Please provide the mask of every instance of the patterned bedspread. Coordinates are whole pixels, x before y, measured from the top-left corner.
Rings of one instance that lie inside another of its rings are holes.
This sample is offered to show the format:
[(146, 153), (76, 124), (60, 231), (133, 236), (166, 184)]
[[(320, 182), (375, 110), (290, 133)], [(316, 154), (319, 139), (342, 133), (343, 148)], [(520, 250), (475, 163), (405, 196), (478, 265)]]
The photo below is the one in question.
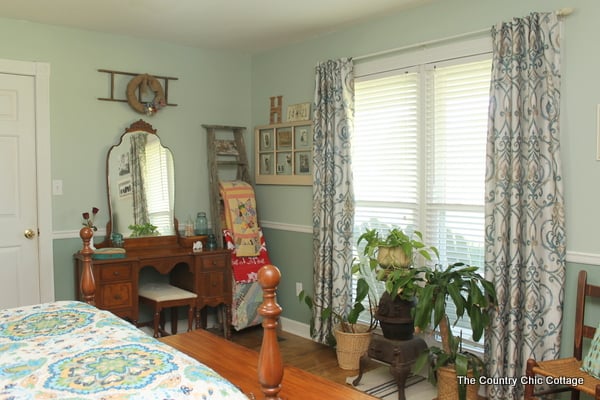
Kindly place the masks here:
[(248, 399), (236, 387), (211, 369), (182, 353), (148, 336), (133, 326), (110, 313), (80, 302), (63, 301), (25, 307), (0, 310), (0, 399), (239, 399)]

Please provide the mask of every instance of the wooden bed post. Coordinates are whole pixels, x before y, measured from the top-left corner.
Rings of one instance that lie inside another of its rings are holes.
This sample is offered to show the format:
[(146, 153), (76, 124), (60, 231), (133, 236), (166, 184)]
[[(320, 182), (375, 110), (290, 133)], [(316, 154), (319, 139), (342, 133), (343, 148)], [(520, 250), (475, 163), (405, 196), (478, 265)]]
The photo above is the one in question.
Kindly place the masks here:
[(85, 227), (80, 230), (80, 236), (83, 242), (83, 247), (80, 253), (82, 256), (82, 266), (80, 286), (80, 290), (84, 301), (89, 304), (95, 305), (95, 283), (92, 268), (92, 257), (93, 251), (90, 247), (90, 241), (93, 236), (93, 231), (90, 227)]
[(258, 377), (262, 392), (267, 400), (280, 400), (279, 394), (283, 377), (283, 365), (278, 343), (277, 332), (278, 318), (281, 313), (281, 307), (277, 304), (275, 292), (281, 278), (281, 274), (277, 267), (270, 265), (265, 265), (258, 271), (258, 279), (263, 291), (263, 302), (258, 310), (259, 314), (263, 317), (263, 339), (258, 362)]

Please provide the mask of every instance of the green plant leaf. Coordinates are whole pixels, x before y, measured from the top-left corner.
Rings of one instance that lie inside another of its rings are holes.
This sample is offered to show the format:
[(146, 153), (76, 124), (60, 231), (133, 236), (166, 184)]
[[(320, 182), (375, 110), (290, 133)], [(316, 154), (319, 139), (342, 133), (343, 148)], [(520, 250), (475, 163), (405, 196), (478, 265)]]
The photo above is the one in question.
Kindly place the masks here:
[(456, 309), (456, 312), (458, 316), (462, 316), (464, 313), (464, 300), (461, 294), (460, 293), (460, 288), (459, 288), (454, 284), (449, 284), (446, 288), (450, 297), (455, 305)]
[[(468, 372), (469, 360), (464, 354), (458, 353), (456, 356), (455, 365), (457, 377), (462, 376), (466, 377)], [(458, 385), (459, 400), (466, 400), (466, 393), (467, 389), (465, 383)]]
[(418, 356), (414, 363), (412, 368), (412, 372), (413, 374), (417, 374), (428, 364), (430, 356), (430, 353), (427, 348), (426, 350), (421, 352)]
[(434, 306), (434, 326), (438, 325), (445, 314), (445, 309), (446, 301), (445, 296), (441, 295), (439, 295), (434, 298), (435, 303)]
[(363, 305), (359, 303), (355, 304), (354, 308), (349, 312), (347, 319), (350, 324), (354, 324), (357, 323), (360, 313), (364, 311), (365, 309)]

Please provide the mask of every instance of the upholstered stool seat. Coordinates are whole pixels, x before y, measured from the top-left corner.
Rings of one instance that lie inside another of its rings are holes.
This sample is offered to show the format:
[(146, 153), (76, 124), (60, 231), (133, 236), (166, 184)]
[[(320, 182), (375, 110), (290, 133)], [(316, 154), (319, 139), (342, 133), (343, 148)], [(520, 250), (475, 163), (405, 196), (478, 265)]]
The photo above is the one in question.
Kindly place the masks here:
[(188, 331), (192, 330), (194, 315), (194, 309), (197, 296), (196, 294), (166, 283), (146, 283), (140, 285), (138, 291), (139, 299), (140, 303), (151, 305), (154, 313), (152, 323), (154, 331), (154, 337), (164, 336), (169, 334), (165, 330), (165, 321), (161, 311), (167, 308), (171, 308), (171, 334), (177, 334), (177, 307), (188, 306)]

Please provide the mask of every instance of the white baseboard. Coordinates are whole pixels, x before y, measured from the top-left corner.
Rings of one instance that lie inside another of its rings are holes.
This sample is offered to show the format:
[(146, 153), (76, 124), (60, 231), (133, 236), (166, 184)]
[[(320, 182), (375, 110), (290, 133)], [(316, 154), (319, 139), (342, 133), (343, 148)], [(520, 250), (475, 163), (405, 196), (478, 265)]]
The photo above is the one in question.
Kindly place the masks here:
[(281, 317), (280, 320), (281, 326), (283, 331), (302, 337), (311, 340), (313, 339), (310, 336), (310, 328), (308, 324), (302, 323), (294, 320)]

